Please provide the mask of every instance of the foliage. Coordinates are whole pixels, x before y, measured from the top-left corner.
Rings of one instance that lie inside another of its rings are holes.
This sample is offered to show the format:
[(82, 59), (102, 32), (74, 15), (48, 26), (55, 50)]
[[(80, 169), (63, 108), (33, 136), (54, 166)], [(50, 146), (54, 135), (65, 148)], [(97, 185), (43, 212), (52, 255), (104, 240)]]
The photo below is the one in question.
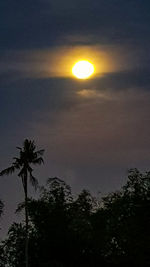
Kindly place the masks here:
[(25, 138), (22, 149), (21, 147), (17, 147), (17, 148), (19, 151), (19, 157), (15, 157), (13, 158), (13, 162), (11, 166), (5, 169), (0, 172), (0, 176), (7, 175), (9, 175), (15, 172), (16, 171), (18, 171), (18, 178), (19, 176), (22, 180), (24, 190), (26, 190), (26, 176), (29, 174), (31, 184), (36, 188), (38, 184), (37, 180), (33, 175), (33, 168), (30, 166), (38, 164), (39, 165), (44, 162), (42, 156), (44, 152), (44, 150), (35, 151), (36, 147), (34, 141), (33, 141), (26, 139)]
[[(32, 199), (28, 201), (29, 216), (30, 220), (29, 243), (29, 259), (30, 267), (74, 267), (78, 266), (95, 267), (101, 266), (105, 267), (130, 266), (142, 266), (146, 267), (150, 266), (149, 246), (150, 242), (150, 172), (142, 174), (136, 169), (130, 170), (126, 184), (119, 191), (109, 194), (101, 199), (101, 203), (97, 207), (97, 200), (88, 191), (84, 190), (76, 197), (73, 197), (70, 187), (63, 181), (55, 177), (48, 180), (46, 187), (42, 187), (38, 200)], [(0, 249), (2, 266), (17, 267), (24, 266), (24, 255), (23, 244), (25, 236), (25, 229), (23, 224), (13, 224), (10, 229), (7, 238), (2, 243)], [(19, 207), (20, 211), (24, 204)]]

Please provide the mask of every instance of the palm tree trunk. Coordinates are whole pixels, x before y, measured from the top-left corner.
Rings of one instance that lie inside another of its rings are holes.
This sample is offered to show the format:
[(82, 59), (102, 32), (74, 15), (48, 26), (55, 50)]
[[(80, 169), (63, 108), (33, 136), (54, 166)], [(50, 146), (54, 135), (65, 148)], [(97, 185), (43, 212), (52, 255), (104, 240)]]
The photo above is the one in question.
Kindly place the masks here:
[(25, 180), (24, 178), (24, 185), (25, 201), (25, 225), (26, 229), (25, 244), (25, 266), (27, 267), (29, 266), (28, 259), (28, 224), (29, 226), (28, 219), (28, 197), (27, 182), (27, 174), (25, 178), (24, 176)]

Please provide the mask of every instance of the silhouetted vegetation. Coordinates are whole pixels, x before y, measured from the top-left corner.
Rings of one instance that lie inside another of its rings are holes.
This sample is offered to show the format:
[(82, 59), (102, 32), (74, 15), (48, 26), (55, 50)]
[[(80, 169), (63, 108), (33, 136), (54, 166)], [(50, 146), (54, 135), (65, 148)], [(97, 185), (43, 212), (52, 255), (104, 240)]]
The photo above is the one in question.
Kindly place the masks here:
[[(47, 184), (39, 189), (39, 199), (28, 198), (28, 209), (29, 223), (28, 227), (29, 255), (29, 267), (89, 267), (96, 267), (101, 266), (105, 267), (114, 266), (150, 266), (150, 255), (149, 251), (150, 247), (150, 172), (140, 173), (136, 168), (129, 171), (127, 182), (119, 191), (109, 194), (101, 199), (97, 199), (91, 195), (89, 191), (84, 190), (75, 197), (72, 193), (70, 186), (57, 177), (48, 179)], [(24, 246), (26, 238), (26, 226), (23, 221), (22, 223), (13, 223), (10, 227), (6, 239), (1, 242), (0, 249), (0, 266), (17, 267), (26, 267)], [(25, 202), (18, 205), (17, 212), (22, 212), (26, 206)], [(2, 212), (3, 204), (0, 209)]]
[(33, 170), (32, 165), (39, 165), (44, 162), (43, 161), (42, 154), (43, 156), (44, 150), (35, 151), (36, 147), (34, 141), (29, 140), (25, 138), (22, 149), (21, 147), (17, 147), (18, 150), (19, 148), (19, 157), (15, 157), (11, 166), (1, 171), (0, 176), (7, 175), (9, 175), (17, 171), (18, 173), (18, 177), (21, 178), (22, 183), (24, 191), (25, 199), (25, 206), (24, 204), (25, 210), (25, 227), (26, 231), (25, 238), (25, 266), (28, 267), (28, 179), (30, 178), (31, 185), (32, 184), (35, 188), (36, 190), (38, 183), (37, 179), (33, 176)]

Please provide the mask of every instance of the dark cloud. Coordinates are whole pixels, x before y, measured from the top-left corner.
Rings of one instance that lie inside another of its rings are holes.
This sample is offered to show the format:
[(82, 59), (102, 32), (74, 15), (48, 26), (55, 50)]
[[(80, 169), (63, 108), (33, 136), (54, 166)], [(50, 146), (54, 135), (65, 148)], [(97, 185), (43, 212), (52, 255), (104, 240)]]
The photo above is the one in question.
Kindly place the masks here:
[(149, 1), (132, 0), (124, 1), (117, 0), (101, 1), (93, 1), (89, 0), (75, 1), (49, 1), (31, 0), (33, 1), (2, 0), (0, 4), (1, 48), (25, 48), (46, 47), (64, 42), (64, 36), (70, 34), (78, 34), (90, 35), (91, 42), (95, 42), (107, 44), (110, 43), (139, 43), (143, 44), (148, 43), (150, 30), (150, 16), (149, 11), (150, 5)]
[[(95, 78), (94, 82), (97, 89), (98, 88), (103, 90), (108, 89), (113, 91), (111, 92), (118, 90), (124, 91), (125, 90), (130, 90), (134, 89), (139, 90), (137, 89), (146, 90), (150, 90), (150, 69), (140, 69), (142, 70), (136, 69), (138, 70), (126, 71), (118, 73), (113, 73), (107, 74), (102, 77), (101, 78), (96, 80)], [(90, 83), (92, 83), (92, 81), (89, 81), (88, 85), (90, 88)]]
[[(130, 103), (134, 109), (137, 100), (136, 95), (141, 97), (141, 104), (144, 96), (146, 100), (146, 94), (150, 93), (150, 70), (132, 70), (134, 71), (107, 74), (100, 78), (89, 80), (83, 83), (70, 79), (60, 79), (56, 78), (46, 79), (28, 79), (22, 78), (15, 80), (10, 80), (10, 73), (1, 76), (1, 82), (0, 96), (1, 114), (1, 123), (0, 127), (1, 133), (8, 133), (8, 137), (12, 128), (18, 130), (24, 128), (24, 125), (32, 125), (32, 123), (38, 121), (42, 116), (42, 120), (44, 120), (44, 114), (49, 112), (49, 123), (51, 126), (57, 121), (57, 117), (64, 111), (70, 112), (74, 107), (78, 108), (85, 101), (89, 101), (89, 105), (93, 106), (94, 104), (91, 99), (96, 98), (100, 101), (101, 105), (109, 100), (110, 103), (114, 99), (120, 102), (123, 96), (128, 99), (126, 104)], [(87, 93), (92, 92), (87, 99), (83, 92)], [(119, 105), (123, 105), (121, 101)], [(11, 74), (13, 77), (14, 73)]]

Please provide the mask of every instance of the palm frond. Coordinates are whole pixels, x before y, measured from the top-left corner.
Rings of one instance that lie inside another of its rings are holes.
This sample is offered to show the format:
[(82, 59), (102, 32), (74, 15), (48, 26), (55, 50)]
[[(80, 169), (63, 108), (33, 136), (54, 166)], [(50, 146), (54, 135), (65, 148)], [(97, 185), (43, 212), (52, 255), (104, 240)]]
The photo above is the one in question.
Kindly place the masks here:
[(26, 172), (26, 168), (24, 167), (23, 167), (18, 174), (19, 177), (23, 177), (24, 176)]
[(16, 213), (20, 213), (25, 207), (25, 202), (20, 202), (22, 203), (19, 203), (17, 208), (15, 212)]
[(37, 165), (35, 164), (41, 165), (43, 163), (44, 165), (44, 161), (42, 157), (41, 157), (34, 159), (32, 162), (32, 164), (34, 164)]
[(35, 189), (36, 191), (38, 187), (38, 180), (32, 175), (32, 171), (30, 174), (30, 181), (32, 185)]
[(21, 163), (21, 159), (17, 157), (13, 157), (13, 159), (16, 161), (13, 163)]
[(44, 149), (36, 151), (37, 156), (38, 155), (42, 155), (41, 156), (44, 154), (45, 150)]
[(38, 181), (32, 174), (33, 170), (30, 165), (29, 167), (28, 165), (28, 172), (30, 177), (30, 181), (32, 185), (35, 189), (36, 191), (38, 186)]
[(27, 151), (34, 151), (36, 147), (35, 144), (35, 142), (27, 139), (26, 138), (23, 144), (23, 148), (24, 152)]
[(22, 148), (20, 147), (16, 147), (17, 149), (22, 150)]
[(5, 169), (0, 172), (0, 176), (7, 175), (14, 173), (16, 169), (16, 167), (14, 165), (10, 167)]
[(21, 159), (15, 157), (12, 159), (15, 159), (15, 163), (14, 161), (12, 165), (13, 167), (14, 165), (15, 169), (20, 169), (23, 163), (21, 160)]

